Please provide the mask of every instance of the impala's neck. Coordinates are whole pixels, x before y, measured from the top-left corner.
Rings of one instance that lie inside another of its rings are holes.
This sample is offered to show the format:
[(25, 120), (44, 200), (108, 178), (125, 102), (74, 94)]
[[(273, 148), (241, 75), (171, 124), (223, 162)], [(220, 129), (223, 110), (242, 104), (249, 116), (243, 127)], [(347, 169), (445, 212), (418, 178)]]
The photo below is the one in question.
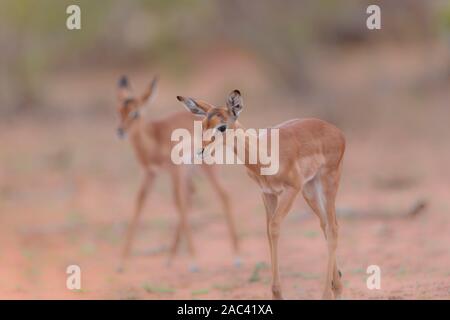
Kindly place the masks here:
[(140, 135), (143, 127), (143, 122), (141, 117), (137, 118), (137, 120), (136, 118), (130, 126), (128, 130), (130, 138), (135, 138), (135, 137)]
[(233, 145), (233, 149), (234, 153), (240, 161), (240, 162), (244, 164), (248, 170), (258, 175), (260, 174), (260, 170), (261, 164), (260, 154), (267, 154), (265, 150), (259, 148), (266, 148), (266, 145), (260, 146), (260, 139), (256, 130), (252, 129), (248, 130), (237, 121), (236, 121), (234, 126), (235, 128), (234, 134), (236, 138), (237, 143)]
[(144, 153), (151, 153), (155, 152), (154, 147), (155, 149), (155, 142), (153, 138), (146, 129), (147, 124), (145, 120), (140, 117), (135, 120), (129, 129), (129, 135), (130, 141), (134, 149), (139, 152)]

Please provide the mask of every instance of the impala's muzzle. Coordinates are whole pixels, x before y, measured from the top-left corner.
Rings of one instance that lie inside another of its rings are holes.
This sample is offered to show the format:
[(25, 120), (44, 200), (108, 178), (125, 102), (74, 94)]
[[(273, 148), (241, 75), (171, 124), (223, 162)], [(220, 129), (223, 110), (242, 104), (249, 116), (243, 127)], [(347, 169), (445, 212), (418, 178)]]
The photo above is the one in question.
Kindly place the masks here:
[(121, 139), (125, 138), (125, 131), (122, 127), (118, 127), (116, 132), (119, 139)]
[(201, 159), (203, 159), (205, 148), (201, 148), (197, 153), (196, 156)]

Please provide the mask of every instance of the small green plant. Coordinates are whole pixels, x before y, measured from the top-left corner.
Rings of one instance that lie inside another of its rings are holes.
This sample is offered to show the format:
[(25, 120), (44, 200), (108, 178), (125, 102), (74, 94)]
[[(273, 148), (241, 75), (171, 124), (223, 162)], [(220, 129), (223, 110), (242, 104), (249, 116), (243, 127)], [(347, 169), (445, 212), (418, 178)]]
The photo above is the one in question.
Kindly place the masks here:
[(175, 293), (175, 290), (172, 288), (160, 286), (151, 285), (151, 284), (146, 283), (141, 287), (148, 293)]
[(357, 268), (351, 270), (352, 275), (353, 274), (365, 274), (365, 269), (360, 267)]
[(404, 276), (408, 273), (407, 269), (403, 266), (399, 268), (396, 273), (397, 276)]
[(191, 294), (194, 296), (207, 294), (209, 293), (209, 289), (205, 289), (207, 288), (203, 289), (200, 289), (192, 291)]
[(297, 277), (309, 280), (312, 279), (317, 279), (321, 277), (318, 274), (302, 272), (296, 272), (291, 274), (292, 277)]
[(253, 270), (252, 274), (248, 281), (251, 282), (257, 282), (261, 280), (260, 271), (268, 268), (268, 265), (264, 262), (257, 262)]
[(66, 214), (65, 219), (66, 223), (72, 226), (75, 225), (85, 224), (85, 219), (82, 213), (76, 210), (72, 210)]
[(35, 258), (36, 254), (34, 253), (36, 252), (31, 249), (23, 249), (21, 252), (22, 255), (26, 260), (31, 261)]
[(96, 253), (97, 249), (96, 245), (93, 243), (88, 242), (81, 245), (80, 251), (85, 255), (90, 256), (94, 255)]
[(318, 236), (318, 232), (313, 230), (307, 230), (303, 232), (303, 236), (307, 238), (316, 238)]
[(75, 293), (80, 293), (80, 294), (88, 292), (86, 290), (80, 289), (72, 289), (74, 290), (70, 290)]
[(226, 292), (232, 290), (234, 287), (234, 285), (230, 284), (216, 284), (212, 287), (220, 291)]

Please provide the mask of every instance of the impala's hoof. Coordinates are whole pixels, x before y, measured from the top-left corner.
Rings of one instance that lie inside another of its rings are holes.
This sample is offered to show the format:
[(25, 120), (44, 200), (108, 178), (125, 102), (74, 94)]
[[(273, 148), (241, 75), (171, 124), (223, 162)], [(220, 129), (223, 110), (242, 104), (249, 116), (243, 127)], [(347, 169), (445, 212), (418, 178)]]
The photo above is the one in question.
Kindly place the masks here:
[(116, 268), (116, 272), (119, 273), (124, 273), (125, 271), (125, 269), (123, 265), (120, 265)]
[(341, 282), (340, 277), (338, 280), (337, 278), (335, 282), (333, 279), (332, 284), (332, 289), (334, 296), (335, 299), (339, 299), (341, 297), (343, 289), (343, 286)]
[(272, 286), (272, 300), (283, 300), (282, 294), (281, 291), (281, 287), (277, 286)]
[(338, 271), (339, 277), (342, 278), (342, 273), (339, 269)]
[(165, 261), (165, 267), (170, 268), (172, 266), (173, 258), (174, 257), (168, 257)]
[(324, 300), (334, 300), (335, 298), (333, 293), (331, 289), (328, 289), (324, 291), (322, 298)]
[(234, 267), (239, 268), (243, 265), (243, 262), (241, 258), (239, 257), (235, 257), (234, 261), (233, 263)]
[(273, 294), (272, 296), (272, 300), (284, 300), (281, 294)]
[(190, 271), (188, 272), (195, 273), (200, 272), (200, 269), (196, 263), (191, 263), (188, 269)]

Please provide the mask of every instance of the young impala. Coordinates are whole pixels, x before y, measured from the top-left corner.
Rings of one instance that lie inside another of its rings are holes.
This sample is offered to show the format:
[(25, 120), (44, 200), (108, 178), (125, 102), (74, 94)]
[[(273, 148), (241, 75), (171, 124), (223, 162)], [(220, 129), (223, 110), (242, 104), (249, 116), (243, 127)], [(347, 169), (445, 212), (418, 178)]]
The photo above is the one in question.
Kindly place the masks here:
[[(337, 247), (338, 233), (338, 225), (335, 212), (335, 200), (340, 177), (345, 146), (345, 139), (343, 133), (336, 127), (324, 121), (316, 119), (292, 119), (268, 130), (278, 130), (279, 140), (269, 143), (279, 143), (279, 163), (278, 172), (272, 175), (262, 175), (260, 170), (263, 166), (261, 162), (249, 163), (245, 159), (239, 159), (246, 165), (249, 176), (260, 186), (266, 211), (267, 223), (267, 232), (270, 249), (272, 269), (272, 293), (274, 299), (282, 299), (278, 260), (278, 242), (280, 234), (280, 226), (297, 196), (301, 193), (318, 218), (328, 245), (328, 260), (325, 287), (323, 295), (324, 299), (339, 298), (342, 292), (341, 273), (337, 268), (335, 252)], [(198, 154), (204, 156), (214, 140), (220, 140), (226, 143), (226, 131), (234, 129), (237, 145), (244, 146), (244, 155), (248, 155), (252, 147), (247, 140), (259, 141), (263, 136), (249, 137), (250, 133), (243, 128), (237, 119), (243, 108), (243, 100), (239, 91), (235, 90), (229, 96), (226, 103), (226, 107), (216, 107), (194, 99), (178, 96), (177, 99), (182, 102), (193, 114), (203, 116), (202, 129), (207, 137), (206, 130), (215, 129), (215, 137), (221, 134), (225, 135), (224, 139), (212, 139), (203, 142), (202, 147)], [(242, 153), (234, 147), (234, 152), (237, 157), (242, 157)]]
[[(131, 223), (128, 228), (119, 267), (122, 271), (126, 259), (129, 254), (139, 217), (148, 194), (157, 173), (161, 169), (169, 171), (171, 178), (175, 205), (179, 214), (179, 220), (173, 241), (170, 247), (168, 262), (172, 260), (177, 251), (182, 233), (186, 236), (189, 252), (194, 264), (190, 267), (192, 271), (196, 271), (195, 258), (195, 252), (187, 217), (191, 204), (191, 199), (193, 191), (192, 182), (193, 169), (198, 166), (190, 165), (180, 166), (173, 164), (170, 157), (172, 148), (171, 135), (172, 131), (179, 128), (184, 128), (192, 132), (195, 118), (189, 112), (179, 112), (158, 120), (150, 121), (141, 115), (154, 96), (157, 83), (156, 77), (141, 96), (133, 96), (127, 78), (123, 76), (118, 83), (118, 112), (120, 123), (116, 133), (122, 138), (127, 135), (143, 172), (143, 179), (136, 199), (134, 212)], [(235, 263), (239, 264), (238, 252), (239, 248), (237, 235), (235, 229), (229, 197), (219, 181), (215, 168), (209, 165), (201, 165), (200, 167), (210, 182), (213, 190), (217, 193), (224, 208), (233, 250), (236, 255)]]

